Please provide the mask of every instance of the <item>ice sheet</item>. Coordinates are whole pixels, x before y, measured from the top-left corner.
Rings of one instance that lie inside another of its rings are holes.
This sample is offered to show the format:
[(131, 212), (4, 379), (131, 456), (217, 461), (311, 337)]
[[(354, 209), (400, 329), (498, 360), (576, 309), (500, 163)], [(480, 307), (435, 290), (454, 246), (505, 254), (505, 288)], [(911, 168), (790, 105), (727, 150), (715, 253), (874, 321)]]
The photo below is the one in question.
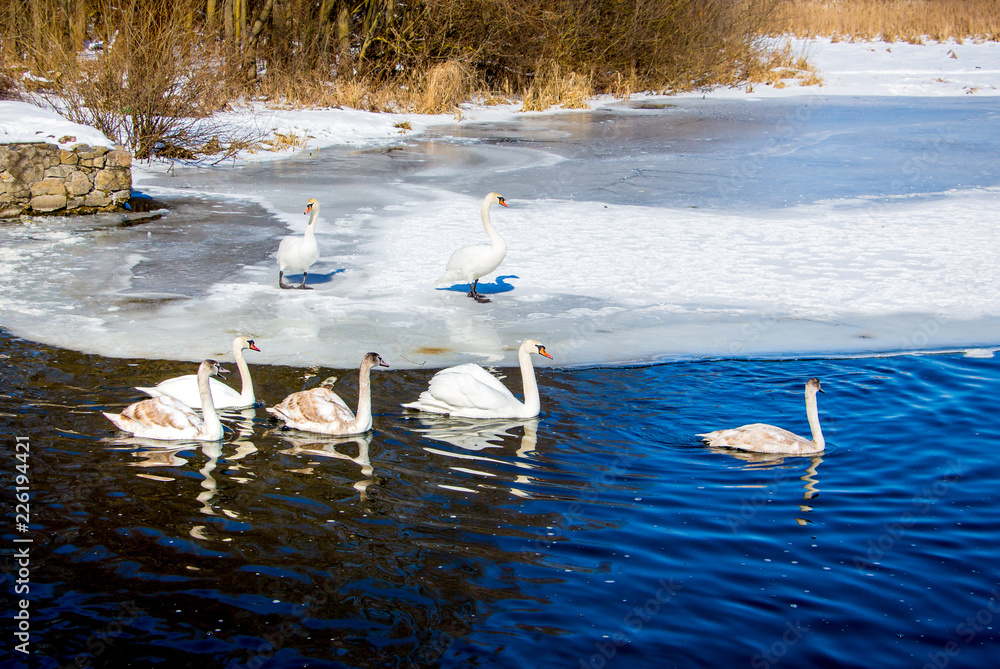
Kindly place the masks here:
[[(250, 363), (356, 367), (365, 351), (376, 350), (395, 367), (438, 366), (466, 361), (511, 364), (520, 339), (540, 338), (560, 365), (613, 364), (708, 356), (848, 355), (921, 349), (996, 347), (1000, 288), (996, 222), (1000, 206), (996, 97), (996, 43), (928, 46), (814, 44), (832, 66), (823, 88), (716, 92), (706, 97), (642, 98), (569, 114), (517, 114), (506, 108), (469, 110), (460, 121), (448, 116), (413, 118), (418, 135), (398, 133), (399, 117), (340, 112), (276, 112), (268, 121), (312, 136), (308, 148), (278, 161), (192, 168), (137, 165), (136, 188), (167, 206), (160, 214), (34, 220), (0, 228), (0, 324), (23, 336), (96, 354), (187, 359), (225, 355), (235, 334), (251, 334), (263, 350)], [(509, 245), (505, 263), (479, 285), (494, 301), (483, 306), (465, 297), (466, 286), (434, 286), (454, 248), (487, 240), (478, 219), (479, 201), (491, 189), (506, 195), (510, 209), (493, 208), (494, 223)], [(322, 256), (308, 278), (313, 291), (279, 291), (274, 254), (282, 235), (302, 233), (306, 199), (317, 196), (323, 207), (317, 232)], [(927, 74), (921, 88), (907, 88), (914, 73), (946, 68), (949, 80)], [(847, 54), (864, 55), (876, 57), (869, 69), (849, 66)], [(865, 89), (895, 96), (851, 98)], [(882, 77), (894, 77), (900, 89), (881, 88)]]

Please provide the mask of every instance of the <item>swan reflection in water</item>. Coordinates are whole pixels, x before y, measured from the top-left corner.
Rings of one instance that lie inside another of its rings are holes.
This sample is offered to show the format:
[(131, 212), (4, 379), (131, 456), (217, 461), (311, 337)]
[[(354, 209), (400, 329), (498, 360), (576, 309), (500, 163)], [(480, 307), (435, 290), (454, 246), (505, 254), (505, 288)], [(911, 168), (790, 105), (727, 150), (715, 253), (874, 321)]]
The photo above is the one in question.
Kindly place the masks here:
[[(769, 481), (761, 485), (748, 485), (744, 487), (764, 488), (771, 484), (777, 484), (791, 477), (791, 472), (804, 458), (798, 455), (786, 455), (743, 451), (722, 447), (707, 447), (710, 453), (729, 456), (744, 463), (739, 467), (742, 471), (773, 470), (774, 472)], [(814, 510), (810, 502), (819, 495), (818, 482), (818, 467), (823, 461), (823, 455), (808, 456), (809, 464), (798, 479), (804, 482), (802, 500), (797, 506), (804, 514)], [(795, 517), (796, 522), (801, 525), (806, 525), (812, 522), (805, 518)]]
[[(476, 466), (454, 465), (449, 467), (452, 471), (490, 479), (497, 479), (504, 475), (496, 465), (512, 465), (517, 468), (530, 470), (534, 467), (525, 460), (536, 450), (538, 419), (476, 419), (440, 418), (423, 415), (419, 419), (422, 426), (412, 430), (431, 439), (452, 445), (465, 452), (458, 452), (425, 446), (424, 451), (460, 460)], [(480, 454), (488, 449), (502, 449), (518, 438), (512, 431), (520, 427), (523, 431), (513, 458), (501, 459)], [(512, 495), (527, 498), (532, 496), (526, 489), (533, 479), (525, 474), (518, 474), (508, 487)], [(477, 492), (465, 486), (441, 483), (439, 487), (466, 492)], [(477, 487), (497, 488), (501, 486), (480, 482)]]
[[(377, 480), (370, 459), (369, 451), (373, 436), (373, 432), (347, 437), (335, 437), (293, 430), (277, 429), (271, 431), (271, 436), (289, 443), (291, 447), (278, 452), (287, 455), (342, 459), (356, 463), (360, 468), (362, 477), (353, 484), (354, 489), (358, 491), (361, 501), (367, 501), (367, 488)], [(356, 444), (358, 455), (353, 457), (338, 450), (337, 446), (344, 446)], [(312, 473), (314, 467), (317, 463), (310, 463), (307, 467), (290, 471), (307, 474)]]
[[(161, 467), (179, 468), (189, 464), (189, 459), (180, 455), (201, 451), (207, 460), (198, 471), (202, 478), (199, 485), (203, 489), (196, 497), (200, 513), (207, 515), (219, 515), (212, 503), (218, 492), (218, 482), (213, 474), (223, 453), (223, 448), (235, 447), (235, 451), (226, 458), (226, 462), (236, 462), (259, 450), (250, 439), (253, 434), (252, 419), (254, 415), (253, 408), (223, 413), (232, 419), (227, 425), (237, 437), (231, 442), (216, 441), (210, 442), (192, 440), (184, 442), (156, 440), (138, 437), (117, 437), (104, 440), (118, 450), (130, 450), (137, 460), (128, 464), (128, 466), (150, 470)], [(243, 470), (247, 472), (247, 476), (234, 475), (227, 478), (237, 483), (247, 483), (254, 475), (241, 464), (232, 464), (227, 473)], [(179, 477), (159, 475), (142, 470), (137, 476), (154, 481), (167, 482), (175, 481)], [(208, 539), (203, 533), (206, 526), (198, 525), (191, 529), (190, 534), (196, 538)], [(239, 514), (234, 510), (219, 507), (221, 513), (231, 518), (238, 518)]]

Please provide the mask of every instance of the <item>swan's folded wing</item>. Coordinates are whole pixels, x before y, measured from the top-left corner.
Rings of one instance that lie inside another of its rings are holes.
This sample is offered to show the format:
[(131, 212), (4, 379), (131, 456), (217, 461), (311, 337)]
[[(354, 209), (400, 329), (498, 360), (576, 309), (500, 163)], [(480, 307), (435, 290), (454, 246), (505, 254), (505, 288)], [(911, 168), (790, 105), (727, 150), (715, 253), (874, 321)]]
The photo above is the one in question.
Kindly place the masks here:
[(202, 419), (189, 408), (170, 396), (162, 396), (134, 403), (121, 412), (121, 416), (141, 425), (165, 427), (177, 430), (183, 430), (198, 426), (202, 423)]
[(298, 422), (323, 423), (347, 419), (353, 419), (353, 414), (340, 397), (330, 389), (323, 387), (295, 393), (288, 396), (283, 402), (269, 410), (288, 419)]
[(798, 451), (804, 444), (808, 444), (809, 440), (782, 428), (767, 424), (757, 423), (741, 426), (737, 428), (721, 430), (701, 435), (712, 446), (721, 446), (759, 452), (785, 453)]
[(438, 400), (456, 408), (475, 408), (487, 410), (508, 407), (512, 401), (517, 402), (515, 397), (501, 382), (478, 365), (471, 363), (441, 370), (429, 382), (428, 392)]

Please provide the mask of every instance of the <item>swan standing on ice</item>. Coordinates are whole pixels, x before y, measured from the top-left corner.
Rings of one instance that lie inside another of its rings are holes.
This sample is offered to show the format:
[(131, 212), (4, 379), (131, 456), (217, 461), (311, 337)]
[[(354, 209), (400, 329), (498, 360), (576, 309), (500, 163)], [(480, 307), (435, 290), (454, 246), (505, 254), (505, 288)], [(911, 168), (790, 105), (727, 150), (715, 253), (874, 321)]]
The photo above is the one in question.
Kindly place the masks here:
[(805, 398), (808, 422), (811, 430), (812, 441), (781, 428), (761, 423), (750, 424), (735, 428), (715, 431), (697, 435), (705, 440), (709, 446), (725, 447), (764, 453), (802, 455), (819, 453), (825, 450), (825, 442), (819, 422), (816, 394), (822, 391), (819, 379), (810, 377), (805, 386)]
[(302, 237), (289, 236), (282, 239), (279, 245), (277, 256), (279, 268), (279, 287), (285, 289), (290, 289), (294, 287), (290, 284), (286, 284), (283, 280), (284, 273), (288, 272), (293, 274), (301, 271), (303, 276), (302, 283), (296, 288), (303, 289), (312, 289), (305, 285), (308, 269), (319, 259), (319, 250), (315, 235), (315, 229), (320, 207), (316, 199), (309, 199), (305, 212), (310, 215), (306, 229)]
[(494, 192), (485, 195), (481, 208), (481, 219), (486, 232), (490, 240), (490, 245), (475, 245), (462, 248), (454, 252), (447, 264), (445, 274), (436, 283), (452, 283), (461, 282), (470, 284), (470, 292), (467, 294), (478, 302), (484, 303), (492, 301), (476, 291), (479, 278), (495, 270), (502, 262), (506, 253), (506, 246), (504, 241), (494, 228), (491, 222), (489, 210), (493, 203), (508, 207), (503, 197)]
[(133, 403), (119, 414), (102, 413), (119, 428), (138, 437), (159, 440), (184, 440), (217, 441), (223, 438), (223, 429), (214, 407), (209, 386), (209, 376), (222, 376), (226, 371), (217, 361), (209, 359), (200, 363), (197, 378), (204, 418), (197, 415), (191, 408), (170, 396), (160, 396)]
[(444, 369), (436, 373), (429, 382), (428, 390), (422, 392), (417, 400), (401, 406), (427, 412), (470, 418), (530, 418), (538, 415), (540, 408), (540, 399), (530, 354), (535, 353), (551, 359), (544, 346), (538, 341), (530, 339), (523, 342), (518, 349), (518, 357), (523, 384), (524, 402), (519, 401), (499, 380), (478, 365), (470, 363)]
[[(253, 385), (243, 351), (246, 350), (261, 351), (249, 337), (241, 336), (233, 340), (233, 353), (241, 378), (242, 392), (238, 392), (225, 384), (212, 378), (209, 383), (215, 409), (242, 409), (254, 407), (256, 403)], [(153, 397), (166, 395), (175, 398), (187, 406), (196, 409), (202, 409), (202, 404), (197, 375), (192, 374), (175, 377), (162, 381), (154, 387), (137, 387), (136, 389)]]
[(377, 353), (368, 352), (363, 359), (360, 368), (358, 409), (356, 416), (335, 392), (324, 386), (294, 393), (285, 398), (281, 403), (273, 407), (267, 408), (268, 412), (285, 422), (286, 426), (300, 430), (336, 436), (344, 436), (362, 434), (372, 429), (370, 378), (370, 372), (373, 366), (389, 366)]

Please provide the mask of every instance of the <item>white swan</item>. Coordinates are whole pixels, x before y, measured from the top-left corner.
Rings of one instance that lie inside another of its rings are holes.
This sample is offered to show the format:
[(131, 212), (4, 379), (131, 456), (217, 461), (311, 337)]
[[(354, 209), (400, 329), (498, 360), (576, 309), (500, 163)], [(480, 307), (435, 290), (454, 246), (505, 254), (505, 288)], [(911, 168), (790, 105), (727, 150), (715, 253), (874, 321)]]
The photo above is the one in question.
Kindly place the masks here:
[(223, 429), (214, 407), (209, 386), (209, 377), (227, 373), (216, 360), (207, 359), (200, 364), (197, 375), (204, 417), (200, 417), (189, 407), (170, 396), (160, 396), (133, 403), (119, 414), (102, 413), (119, 428), (138, 437), (160, 440), (184, 440), (217, 441), (223, 438)]
[(345, 403), (335, 392), (324, 386), (294, 393), (285, 398), (281, 403), (273, 407), (267, 408), (268, 412), (285, 422), (286, 426), (304, 431), (339, 436), (362, 434), (372, 429), (370, 378), (371, 368), (376, 365), (389, 367), (377, 353), (370, 352), (365, 355), (360, 366), (359, 393), (357, 414), (352, 413)]
[(302, 272), (302, 283), (296, 288), (303, 289), (312, 289), (305, 285), (308, 269), (319, 259), (319, 250), (315, 235), (315, 229), (320, 207), (316, 199), (309, 199), (305, 212), (310, 215), (306, 229), (302, 237), (289, 236), (282, 239), (279, 245), (277, 256), (279, 268), (279, 287), (287, 290), (294, 287), (290, 284), (286, 284), (283, 280), (284, 272), (295, 273)]
[[(254, 407), (256, 403), (253, 385), (243, 351), (247, 350), (260, 351), (253, 340), (245, 336), (240, 336), (233, 340), (233, 353), (241, 378), (242, 392), (238, 392), (220, 381), (210, 379), (210, 386), (214, 407), (218, 409), (241, 409)], [(197, 375), (192, 374), (172, 378), (162, 381), (154, 387), (137, 387), (136, 389), (153, 397), (166, 395), (175, 398), (187, 406), (196, 409), (202, 409), (202, 404)]]
[(505, 199), (494, 191), (485, 196), (481, 208), (481, 219), (486, 232), (490, 240), (490, 245), (475, 245), (461, 248), (454, 252), (448, 262), (445, 274), (435, 283), (470, 283), (470, 291), (467, 295), (479, 302), (488, 302), (492, 301), (478, 293), (476, 289), (479, 278), (495, 270), (502, 262), (506, 253), (505, 242), (492, 225), (489, 212), (491, 205), (495, 203), (507, 207)]
[(733, 448), (756, 452), (806, 455), (822, 452), (825, 448), (825, 442), (819, 422), (816, 394), (822, 391), (819, 379), (810, 377), (805, 386), (805, 397), (808, 421), (813, 439), (809, 440), (781, 428), (761, 423), (749, 424), (737, 428), (720, 430), (697, 435), (702, 438), (711, 446)]
[(428, 412), (468, 418), (530, 418), (538, 415), (540, 408), (540, 399), (530, 354), (536, 353), (551, 359), (544, 346), (538, 341), (530, 339), (523, 342), (518, 349), (518, 357), (523, 384), (524, 402), (520, 401), (495, 377), (478, 365), (470, 363), (444, 369), (436, 373), (429, 382), (428, 390), (422, 392), (417, 400), (401, 406)]

